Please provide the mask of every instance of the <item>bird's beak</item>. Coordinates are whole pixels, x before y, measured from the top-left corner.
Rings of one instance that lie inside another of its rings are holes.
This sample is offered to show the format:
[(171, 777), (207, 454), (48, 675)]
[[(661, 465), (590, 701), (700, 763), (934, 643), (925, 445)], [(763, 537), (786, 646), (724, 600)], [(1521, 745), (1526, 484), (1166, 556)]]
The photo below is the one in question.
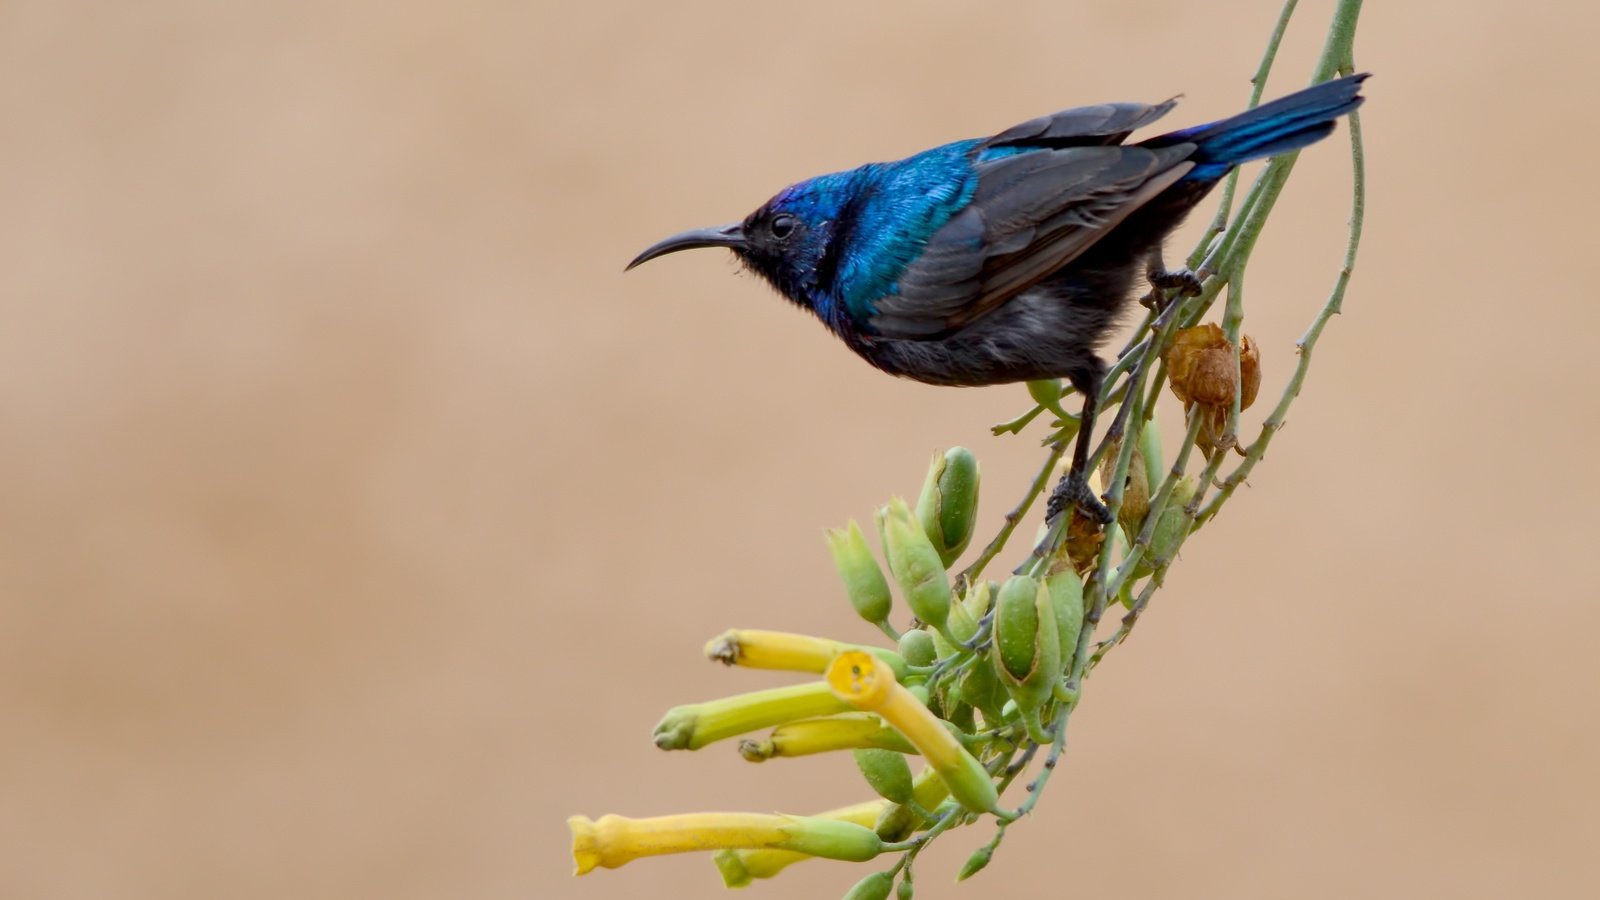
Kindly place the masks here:
[(746, 243), (741, 222), (729, 225), (685, 231), (662, 240), (645, 250), (630, 262), (624, 271), (629, 270), (645, 262), (667, 254), (683, 250), (707, 247), (726, 247), (735, 249), (744, 247)]

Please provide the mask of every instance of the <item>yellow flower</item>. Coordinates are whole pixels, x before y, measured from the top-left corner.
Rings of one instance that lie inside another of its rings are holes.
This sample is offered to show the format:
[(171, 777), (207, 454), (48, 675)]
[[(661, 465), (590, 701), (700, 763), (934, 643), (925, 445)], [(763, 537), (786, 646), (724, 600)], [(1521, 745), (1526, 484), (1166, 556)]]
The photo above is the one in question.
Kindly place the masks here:
[(880, 853), (883, 842), (870, 827), (837, 819), (749, 813), (694, 813), (635, 819), (610, 814), (593, 821), (583, 816), (572, 816), (567, 821), (572, 833), (576, 875), (582, 875), (598, 867), (615, 868), (640, 857), (674, 853), (737, 848), (769, 848), (793, 851), (808, 855), (851, 861), (866, 861)]
[[(723, 878), (726, 887), (733, 888), (747, 886), (753, 879), (771, 878), (790, 865), (816, 857), (808, 853), (782, 849), (731, 849), (716, 853), (714, 860)], [(887, 800), (877, 799), (821, 813), (814, 818), (830, 819), (872, 828), (880, 816), (891, 805)]]
[(835, 655), (849, 649), (865, 649), (878, 655), (899, 672), (903, 672), (905, 663), (895, 651), (879, 648), (867, 648), (834, 640), (792, 633), (749, 629), (730, 629), (707, 643), (704, 652), (709, 659), (727, 664), (752, 668), (821, 673)]
[(902, 735), (885, 725), (879, 717), (867, 713), (853, 712), (834, 716), (789, 722), (776, 727), (767, 740), (748, 740), (740, 742), (739, 751), (748, 761), (757, 762), (776, 757), (794, 757), (844, 749), (879, 748), (909, 753), (916, 751)]
[(876, 713), (905, 736), (934, 769), (957, 801), (972, 811), (997, 811), (998, 794), (989, 774), (932, 713), (895, 679), (889, 667), (867, 652), (847, 651), (834, 658), (826, 674), (827, 683), (838, 697), (864, 711)]
[(810, 718), (848, 711), (850, 706), (835, 696), (824, 681), (751, 692), (697, 704), (687, 704), (670, 709), (656, 727), (653, 736), (655, 744), (662, 750), (698, 749), (713, 742), (797, 719)]
[[(779, 849), (739, 849), (720, 852), (713, 858), (728, 888), (746, 887), (753, 879), (773, 877), (790, 865), (817, 857), (805, 853)], [(912, 826), (919, 820), (904, 807), (898, 807), (886, 800), (878, 799), (819, 813), (815, 817), (849, 822), (878, 830), (885, 839), (900, 840), (909, 835)], [(943, 802), (948, 793), (943, 782), (931, 768), (916, 777), (913, 787), (914, 798), (923, 809), (933, 809)], [(907, 815), (890, 823), (884, 823), (884, 814), (904, 811)]]

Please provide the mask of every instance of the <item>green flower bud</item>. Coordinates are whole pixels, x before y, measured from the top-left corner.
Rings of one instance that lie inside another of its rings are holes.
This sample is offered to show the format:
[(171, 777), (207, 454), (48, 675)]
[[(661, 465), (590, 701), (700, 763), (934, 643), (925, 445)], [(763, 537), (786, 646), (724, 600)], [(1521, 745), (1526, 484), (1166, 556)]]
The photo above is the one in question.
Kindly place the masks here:
[(913, 779), (905, 755), (887, 749), (858, 749), (853, 752), (856, 764), (869, 785), (882, 797), (896, 804), (908, 804), (912, 802), (913, 792)]
[[(979, 627), (978, 618), (972, 615), (963, 603), (958, 601), (952, 604), (944, 632), (952, 640), (964, 643), (969, 641), (976, 636)], [(954, 644), (950, 644), (950, 649), (954, 651)]]
[(925, 707), (928, 706), (930, 699), (930, 694), (928, 686), (924, 683), (906, 685), (908, 692), (914, 699)]
[(1015, 702), (1033, 741), (1048, 742), (1052, 737), (1043, 729), (1039, 711), (1049, 699), (1062, 672), (1059, 628), (1053, 599), (1046, 588), (1028, 576), (1013, 576), (1002, 587), (997, 597), (991, 650), (995, 671)]
[(1053, 409), (1058, 405), (1063, 392), (1061, 381), (1057, 379), (1041, 379), (1027, 382), (1027, 389), (1036, 403), (1049, 409)]
[(977, 730), (974, 707), (957, 696), (949, 700), (947, 707), (946, 720), (958, 729), (969, 733)]
[(880, 871), (867, 876), (851, 888), (842, 900), (887, 900), (894, 883), (894, 875), (889, 871)]
[(980, 848), (972, 853), (958, 872), (957, 881), (963, 881), (976, 874), (988, 865), (993, 855), (993, 849), (988, 846)]
[(994, 627), (993, 647), (997, 661), (1013, 679), (1026, 678), (1036, 663), (1038, 621), (1035, 600), (1038, 588), (1037, 582), (1029, 576), (1019, 575), (1012, 577), (1003, 585), (999, 594)]
[(890, 571), (902, 588), (909, 608), (920, 620), (942, 631), (946, 628), (952, 599), (952, 592), (941, 557), (902, 499), (896, 498), (879, 514)]
[(1075, 570), (1068, 568), (1049, 576), (1046, 580), (1046, 587), (1051, 597), (1058, 634), (1062, 672), (1071, 669), (1083, 624), (1085, 609), (1082, 580)]
[(920, 667), (930, 666), (937, 660), (933, 635), (922, 629), (911, 629), (902, 635), (899, 646), (899, 653), (908, 665)]
[[(719, 871), (727, 888), (747, 887), (754, 879), (772, 878), (792, 864), (816, 858), (810, 855), (792, 850), (767, 847), (758, 849), (725, 849), (713, 855), (713, 860)], [(850, 822), (869, 828), (877, 821), (885, 809), (892, 808), (892, 804), (880, 799), (869, 801), (818, 813), (817, 817)], [(944, 796), (940, 794), (937, 799), (930, 798), (928, 802), (935, 804)], [(893, 839), (901, 840), (903, 836)]]
[(980, 468), (973, 454), (964, 447), (954, 447), (942, 455), (934, 455), (917, 504), (916, 515), (928, 537), (938, 551), (945, 567), (950, 566), (967, 547), (975, 530)]
[[(797, 719), (825, 716), (847, 711), (852, 707), (836, 696), (825, 682), (813, 682), (752, 692), (702, 703), (681, 705), (669, 710), (655, 728), (652, 736), (657, 747), (664, 750), (695, 750), (714, 742)], [(892, 669), (879, 661), (892, 674)]]
[(877, 625), (886, 622), (891, 612), (892, 600), (888, 584), (864, 537), (858, 523), (852, 519), (844, 529), (830, 529), (825, 535), (839, 575), (844, 584), (849, 599), (859, 616), (868, 622)]
[(901, 880), (896, 891), (897, 900), (913, 900), (914, 896), (914, 889), (913, 884), (909, 877), (909, 870), (907, 870), (907, 876)]
[(869, 860), (881, 853), (883, 842), (872, 829), (849, 822), (816, 817), (788, 817), (791, 821), (783, 828), (785, 839), (781, 847), (825, 858), (857, 862)]
[(879, 814), (874, 829), (885, 842), (896, 842), (906, 839), (927, 821), (917, 811), (926, 812), (934, 809), (947, 799), (948, 793), (943, 781), (934, 769), (927, 768), (915, 778), (913, 786), (915, 804), (887, 804)]
[(959, 693), (960, 699), (983, 714), (985, 721), (991, 725), (997, 724), (1003, 718), (1001, 710), (1007, 699), (1007, 691), (996, 676), (993, 667), (981, 661), (970, 667), (961, 679)]
[(1184, 507), (1192, 502), (1198, 490), (1198, 484), (1192, 476), (1185, 475), (1174, 487), (1170, 500), (1154, 527), (1150, 544), (1135, 568), (1134, 575), (1140, 577), (1153, 573), (1156, 568), (1170, 563), (1187, 532), (1191, 521), (1184, 511)]

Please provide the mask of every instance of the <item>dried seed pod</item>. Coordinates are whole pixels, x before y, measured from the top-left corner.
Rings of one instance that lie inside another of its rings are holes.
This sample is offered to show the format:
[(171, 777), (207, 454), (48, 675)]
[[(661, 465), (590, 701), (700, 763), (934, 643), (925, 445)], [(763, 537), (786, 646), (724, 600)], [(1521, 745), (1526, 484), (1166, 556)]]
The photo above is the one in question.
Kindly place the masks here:
[[(1066, 558), (1070, 563), (1070, 567), (1081, 573), (1092, 567), (1097, 561), (1106, 533), (1102, 526), (1085, 515), (1074, 515), (1068, 527), (1068, 532), (1064, 545)], [(1058, 562), (1051, 567), (1051, 571), (1066, 567)]]
[[(1117, 518), (1127, 530), (1134, 530), (1139, 526), (1149, 508), (1150, 484), (1148, 471), (1140, 444), (1135, 444), (1124, 484), (1122, 501)], [(1122, 444), (1119, 438), (1109, 446), (1101, 466), (1100, 473), (1103, 482), (1110, 486)]]
[(1220, 327), (1212, 322), (1179, 331), (1164, 356), (1168, 366), (1169, 381), (1175, 395), (1187, 404), (1198, 403), (1209, 405), (1229, 404), (1238, 384), (1232, 361), (1231, 349)]
[(1259, 391), (1261, 377), (1259, 349), (1248, 336), (1241, 337), (1238, 365), (1235, 369), (1233, 348), (1218, 325), (1207, 323), (1179, 331), (1164, 357), (1168, 365), (1169, 380), (1174, 394), (1186, 404), (1229, 407), (1237, 392), (1242, 410), (1252, 405)]
[(1259, 348), (1247, 334), (1241, 337), (1240, 356), (1240, 383), (1241, 409), (1248, 409), (1254, 402), (1259, 392), (1262, 379)]

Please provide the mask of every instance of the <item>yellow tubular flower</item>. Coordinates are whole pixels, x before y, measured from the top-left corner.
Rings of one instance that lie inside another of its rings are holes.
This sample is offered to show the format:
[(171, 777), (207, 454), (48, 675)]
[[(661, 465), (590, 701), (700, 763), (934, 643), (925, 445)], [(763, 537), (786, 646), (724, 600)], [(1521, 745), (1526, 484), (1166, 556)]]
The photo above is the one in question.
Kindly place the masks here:
[(853, 712), (834, 716), (789, 722), (776, 727), (766, 741), (742, 741), (739, 750), (746, 760), (756, 762), (775, 757), (794, 757), (846, 749), (875, 748), (914, 753), (915, 749), (901, 734), (885, 725), (879, 717), (868, 713)]
[(709, 659), (727, 664), (752, 668), (821, 673), (835, 655), (849, 649), (864, 649), (876, 654), (898, 672), (904, 672), (905, 661), (893, 650), (864, 647), (833, 640), (792, 633), (749, 629), (730, 629), (707, 643), (704, 652)]
[(874, 858), (881, 850), (882, 841), (870, 827), (836, 819), (748, 813), (694, 813), (637, 819), (608, 814), (595, 821), (579, 815), (569, 818), (577, 876), (599, 867), (614, 868), (641, 857), (673, 853), (738, 848), (769, 848), (790, 850), (814, 856), (860, 862)]
[(849, 711), (852, 706), (836, 697), (825, 681), (752, 692), (697, 704), (682, 705), (669, 710), (655, 728), (653, 738), (656, 745), (663, 750), (696, 750), (713, 742), (790, 721)]
[[(744, 887), (755, 879), (773, 877), (789, 865), (817, 857), (807, 853), (781, 849), (728, 849), (716, 854), (714, 860), (723, 878), (726, 887), (733, 888)], [(840, 808), (817, 814), (814, 818), (835, 820), (872, 828), (882, 813), (892, 805), (888, 801), (879, 799)]]
[(998, 796), (994, 783), (984, 768), (925, 706), (896, 681), (889, 667), (870, 654), (858, 651), (847, 651), (834, 658), (826, 674), (827, 683), (838, 697), (864, 711), (876, 713), (903, 734), (943, 779), (952, 796), (966, 808), (979, 812), (997, 810)]
[[(746, 887), (753, 879), (773, 877), (792, 864), (817, 857), (791, 850), (769, 849), (742, 849), (721, 851), (713, 857), (727, 888)], [(878, 799), (819, 813), (816, 818), (836, 819), (876, 829), (885, 840), (903, 840), (912, 833), (913, 828), (920, 820), (906, 808)], [(928, 810), (938, 807), (948, 796), (947, 787), (931, 767), (918, 775), (913, 784), (913, 795), (919, 806)], [(903, 814), (885, 824), (885, 816)]]

